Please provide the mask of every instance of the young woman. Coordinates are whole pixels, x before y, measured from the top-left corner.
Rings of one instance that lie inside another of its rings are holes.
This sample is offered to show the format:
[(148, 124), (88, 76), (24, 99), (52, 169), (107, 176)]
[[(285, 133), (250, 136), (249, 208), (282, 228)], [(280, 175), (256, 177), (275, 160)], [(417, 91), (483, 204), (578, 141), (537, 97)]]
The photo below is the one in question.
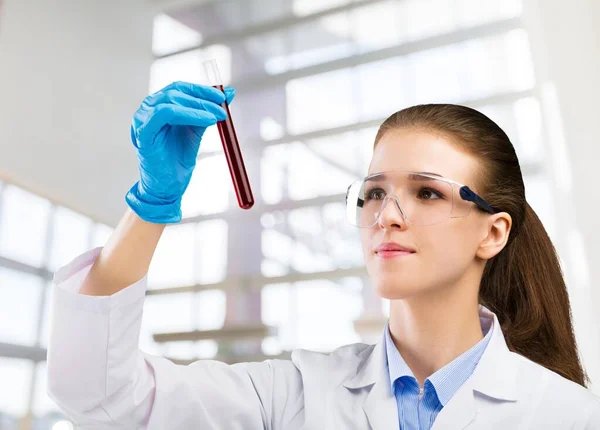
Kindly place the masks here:
[[(231, 365), (204, 359), (187, 366), (178, 366), (164, 358), (149, 355), (137, 349), (148, 267), (165, 224), (181, 220), (180, 199), (189, 182), (204, 129), (225, 118), (223, 94), (211, 88), (178, 82), (146, 98), (134, 117), (131, 134), (140, 162), (140, 180), (126, 195), (130, 208), (104, 248), (84, 254), (56, 274), (48, 362), (49, 393), (71, 419), (85, 429), (377, 429), (600, 429), (600, 401), (585, 388), (586, 376), (579, 361), (571, 320), (569, 299), (555, 250), (536, 214), (527, 203), (520, 166), (510, 139), (493, 121), (473, 109), (454, 105), (420, 105), (395, 113), (381, 124), (367, 178), (349, 186), (346, 200), (348, 221), (360, 228), (365, 261), (375, 292), (391, 301), (390, 319), (377, 345), (353, 344), (325, 354), (296, 349), (291, 361), (279, 360)], [(233, 89), (226, 89), (226, 98), (231, 102)]]

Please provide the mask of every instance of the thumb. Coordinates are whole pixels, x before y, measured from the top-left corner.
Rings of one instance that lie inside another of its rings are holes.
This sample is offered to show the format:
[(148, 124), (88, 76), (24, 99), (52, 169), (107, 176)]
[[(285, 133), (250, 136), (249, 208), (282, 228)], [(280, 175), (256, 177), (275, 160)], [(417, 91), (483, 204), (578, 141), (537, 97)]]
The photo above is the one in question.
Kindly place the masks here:
[(226, 87), (225, 86), (224, 91), (226, 98), (227, 104), (230, 104), (233, 99), (234, 99), (235, 95), (235, 89), (232, 87)]

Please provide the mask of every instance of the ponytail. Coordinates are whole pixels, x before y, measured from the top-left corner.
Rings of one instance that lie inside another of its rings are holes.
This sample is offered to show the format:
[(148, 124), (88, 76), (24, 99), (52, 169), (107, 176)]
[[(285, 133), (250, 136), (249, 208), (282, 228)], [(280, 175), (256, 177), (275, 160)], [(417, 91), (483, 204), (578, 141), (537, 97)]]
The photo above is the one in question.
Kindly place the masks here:
[(577, 352), (576, 342), (572, 327), (569, 297), (556, 251), (542, 223), (530, 205), (527, 202), (523, 222), (513, 238), (501, 252), (487, 263), (480, 287), (480, 303), (496, 314), (507, 342), (509, 349), (583, 386), (589, 381), (581, 365)]

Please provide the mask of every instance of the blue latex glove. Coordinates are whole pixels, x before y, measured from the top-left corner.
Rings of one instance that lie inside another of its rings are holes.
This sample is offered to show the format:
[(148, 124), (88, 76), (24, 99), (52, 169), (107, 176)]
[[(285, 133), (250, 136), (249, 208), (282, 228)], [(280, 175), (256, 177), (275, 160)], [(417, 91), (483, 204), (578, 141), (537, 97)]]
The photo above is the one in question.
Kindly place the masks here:
[(195, 167), (201, 139), (206, 128), (226, 118), (226, 111), (219, 105), (227, 99), (228, 104), (233, 99), (235, 92), (231, 87), (225, 88), (225, 94), (215, 88), (183, 82), (175, 82), (146, 98), (134, 115), (131, 128), (131, 139), (136, 148), (139, 162), (140, 179), (126, 195), (126, 201), (130, 207), (140, 218), (152, 223), (175, 223), (181, 220), (181, 199), (190, 181), (192, 173)]

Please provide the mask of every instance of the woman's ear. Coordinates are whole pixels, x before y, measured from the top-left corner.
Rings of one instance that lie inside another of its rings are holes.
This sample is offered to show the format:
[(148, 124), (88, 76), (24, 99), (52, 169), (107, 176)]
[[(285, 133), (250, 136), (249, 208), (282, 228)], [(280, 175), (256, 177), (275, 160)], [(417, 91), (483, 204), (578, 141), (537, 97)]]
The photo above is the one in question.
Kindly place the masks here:
[(512, 224), (512, 218), (507, 212), (501, 212), (489, 216), (486, 223), (487, 233), (481, 242), (477, 251), (476, 256), (484, 260), (489, 260), (495, 256), (505, 247), (508, 240)]

